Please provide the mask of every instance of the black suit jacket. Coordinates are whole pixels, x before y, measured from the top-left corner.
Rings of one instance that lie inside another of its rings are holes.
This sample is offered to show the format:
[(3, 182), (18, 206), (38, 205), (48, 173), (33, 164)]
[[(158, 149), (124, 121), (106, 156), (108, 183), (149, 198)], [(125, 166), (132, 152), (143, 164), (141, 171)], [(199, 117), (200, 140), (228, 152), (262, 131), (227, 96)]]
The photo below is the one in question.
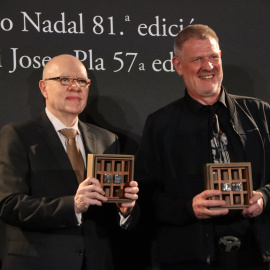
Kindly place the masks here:
[[(101, 207), (91, 206), (83, 216), (83, 223), (79, 227), (74, 211), (74, 196), (78, 187), (77, 180), (67, 155), (55, 130), (45, 113), (42, 113), (37, 119), (17, 124), (8, 124), (2, 128), (0, 136), (0, 216), (6, 224), (6, 243), (3, 258), (3, 270), (14, 269), (25, 270), (33, 269), (46, 270), (50, 269), (55, 270), (61, 269), (76, 270), (81, 269), (84, 255), (90, 270), (105, 270), (112, 269), (112, 261), (110, 240), (111, 232), (119, 220), (115, 204), (105, 204)], [(119, 153), (117, 135), (96, 126), (79, 122), (79, 127), (82, 135), (86, 153)]]

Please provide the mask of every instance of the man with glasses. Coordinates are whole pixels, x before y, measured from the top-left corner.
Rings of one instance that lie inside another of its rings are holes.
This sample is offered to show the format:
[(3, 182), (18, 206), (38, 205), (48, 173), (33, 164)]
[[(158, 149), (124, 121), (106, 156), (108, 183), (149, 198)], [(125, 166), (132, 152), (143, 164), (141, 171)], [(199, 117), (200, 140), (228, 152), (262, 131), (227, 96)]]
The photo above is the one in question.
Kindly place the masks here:
[[(125, 197), (129, 198), (130, 202), (119, 204), (102, 204), (107, 201), (98, 179), (84, 177), (87, 153), (108, 154), (119, 153), (118, 140), (116, 135), (99, 127), (81, 122), (77, 117), (86, 107), (89, 88), (91, 81), (87, 76), (87, 72), (83, 64), (76, 57), (69, 55), (60, 55), (48, 62), (44, 68), (43, 77), (39, 84), (41, 92), (46, 102), (46, 109), (38, 118), (25, 122), (7, 125), (2, 128), (0, 136), (0, 216), (7, 225), (6, 238), (6, 244), (3, 259), (3, 269), (10, 270), (50, 269), (55, 270), (61, 269), (74, 270), (82, 269), (97, 270), (106, 270), (113, 269), (111, 245), (111, 237), (115, 230), (120, 225), (124, 227), (131, 226), (135, 222), (136, 210), (135, 203), (137, 199), (138, 186), (135, 181), (130, 182), (130, 186), (125, 188)], [(70, 131), (74, 132), (74, 136), (66, 135)]]

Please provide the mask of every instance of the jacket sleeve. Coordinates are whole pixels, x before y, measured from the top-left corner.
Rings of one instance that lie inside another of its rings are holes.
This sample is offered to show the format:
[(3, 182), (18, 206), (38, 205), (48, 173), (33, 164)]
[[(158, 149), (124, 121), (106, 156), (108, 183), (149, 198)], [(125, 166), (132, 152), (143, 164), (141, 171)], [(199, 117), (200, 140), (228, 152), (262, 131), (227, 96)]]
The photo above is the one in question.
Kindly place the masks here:
[(52, 229), (76, 226), (77, 224), (77, 220), (74, 213), (74, 201), (73, 196), (53, 197), (37, 197), (32, 195), (31, 188), (31, 173), (32, 171), (31, 164), (26, 146), (23, 143), (15, 128), (8, 124), (7, 126), (3, 127), (0, 134), (0, 216), (3, 221), (14, 226), (19, 226), (26, 229)]
[[(269, 135), (270, 119), (270, 107), (268, 103), (255, 98), (232, 96), (235, 98), (236, 110), (239, 116), (236, 118), (235, 127), (242, 126), (242, 130), (246, 132), (239, 132), (244, 134), (245, 148), (244, 146), (247, 161), (250, 161), (252, 165), (253, 185), (254, 190), (262, 192), (264, 201), (264, 213), (270, 213), (270, 172), (269, 168), (270, 158), (270, 139)], [(253, 129), (250, 125), (246, 126), (249, 122), (253, 123)]]

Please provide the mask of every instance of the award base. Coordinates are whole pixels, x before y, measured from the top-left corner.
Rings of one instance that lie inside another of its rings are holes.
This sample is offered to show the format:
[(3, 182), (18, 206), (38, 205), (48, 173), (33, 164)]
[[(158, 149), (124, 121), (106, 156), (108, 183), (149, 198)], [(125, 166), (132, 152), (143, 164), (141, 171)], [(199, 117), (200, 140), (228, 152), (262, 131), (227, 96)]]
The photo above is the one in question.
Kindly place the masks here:
[(134, 155), (102, 154), (88, 154), (87, 171), (87, 177), (93, 177), (99, 180), (104, 191), (109, 203), (124, 202), (130, 202), (130, 199), (124, 198), (124, 189), (133, 178), (134, 170)]
[(253, 189), (252, 180), (251, 165), (248, 161), (244, 163), (209, 163), (204, 166), (205, 174), (206, 190), (221, 190), (222, 192), (221, 196), (216, 196), (209, 199), (213, 200), (226, 200), (226, 205), (222, 208), (233, 209), (243, 209), (249, 207), (249, 201), (252, 196)]

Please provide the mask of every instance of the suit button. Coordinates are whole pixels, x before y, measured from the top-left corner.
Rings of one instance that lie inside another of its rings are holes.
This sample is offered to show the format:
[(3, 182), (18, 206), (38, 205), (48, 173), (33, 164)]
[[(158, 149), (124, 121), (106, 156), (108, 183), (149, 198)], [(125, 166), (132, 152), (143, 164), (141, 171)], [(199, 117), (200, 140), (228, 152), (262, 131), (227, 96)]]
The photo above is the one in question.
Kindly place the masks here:
[(77, 250), (76, 253), (76, 255), (81, 256), (83, 255), (83, 251), (81, 250)]

